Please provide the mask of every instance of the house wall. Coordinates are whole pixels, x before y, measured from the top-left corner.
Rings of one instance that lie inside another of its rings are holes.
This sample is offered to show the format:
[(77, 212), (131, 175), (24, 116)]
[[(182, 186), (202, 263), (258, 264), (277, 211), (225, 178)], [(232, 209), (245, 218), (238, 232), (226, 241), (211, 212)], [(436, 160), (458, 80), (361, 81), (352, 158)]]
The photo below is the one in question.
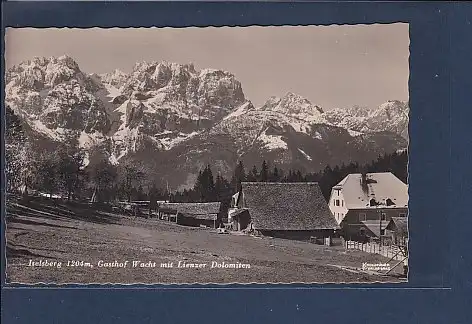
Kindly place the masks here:
[(286, 239), (304, 241), (310, 241), (312, 237), (317, 237), (315, 238), (322, 239), (328, 237), (334, 237), (334, 230), (330, 229), (321, 229), (319, 230), (296, 231), (284, 230), (259, 230), (263, 236), (267, 236)]
[[(192, 226), (197, 227), (201, 225), (205, 225), (205, 226), (213, 228), (214, 227), (216, 222), (212, 220), (204, 219), (199, 219), (191, 217), (188, 217), (181, 214), (179, 214), (178, 217), (177, 223), (181, 225)], [(216, 215), (214, 215), (215, 217), (216, 219)]]
[(240, 231), (246, 229), (249, 224), (251, 220), (250, 216), (249, 211), (243, 211), (245, 212), (241, 213), (234, 218), (233, 227), (234, 230)]
[(394, 244), (403, 246), (407, 245), (408, 239), (408, 233), (403, 233), (399, 231), (396, 227), (397, 226), (393, 226), (391, 227), (387, 227), (386, 231), (386, 235), (390, 236), (392, 241)]
[(341, 223), (348, 211), (345, 202), (342, 191), (342, 189), (337, 189), (333, 188), (331, 192), (331, 194), (329, 202), (329, 207), (337, 222), (339, 224)]
[(379, 220), (382, 212), (385, 214), (385, 218), (382, 219), (383, 222), (385, 219), (385, 227), (390, 221), (392, 217), (402, 217), (402, 215), (406, 217), (408, 212), (408, 208), (387, 208), (357, 209), (348, 211), (340, 225), (342, 229), (343, 233), (345, 237), (355, 237), (359, 236), (360, 232), (363, 227), (366, 233), (370, 232), (361, 221), (366, 220)]
[(227, 221), (228, 223), (232, 223), (233, 221), (233, 216), (239, 209), (240, 208), (235, 208), (233, 207), (228, 209), (228, 214)]

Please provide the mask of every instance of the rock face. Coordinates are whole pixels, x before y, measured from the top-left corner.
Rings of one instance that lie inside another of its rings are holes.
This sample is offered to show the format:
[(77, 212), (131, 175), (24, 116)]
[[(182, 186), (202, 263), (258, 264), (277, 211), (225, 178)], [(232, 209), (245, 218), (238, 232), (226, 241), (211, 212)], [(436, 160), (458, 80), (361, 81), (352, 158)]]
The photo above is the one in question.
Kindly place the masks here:
[(324, 116), (327, 122), (356, 131), (364, 133), (387, 131), (400, 135), (406, 139), (408, 139), (409, 106), (408, 103), (396, 100), (390, 100), (375, 109), (371, 109), (356, 107), (349, 109), (334, 109), (326, 112)]
[(128, 78), (129, 76), (125, 73), (120, 70), (116, 69), (112, 72), (99, 75), (96, 75), (96, 77), (100, 78), (100, 81), (111, 86), (115, 87), (117, 89), (121, 89), (124, 84)]
[(58, 58), (37, 58), (20, 64), (7, 71), (6, 78), (6, 104), (23, 117), (32, 129), (47, 135), (55, 140), (61, 140), (65, 134), (70, 131), (75, 132), (98, 133), (103, 135), (108, 133), (110, 126), (110, 122), (104, 103), (95, 95), (103, 86), (93, 78), (81, 72), (76, 62), (68, 56), (62, 56)]
[(255, 107), (244, 95), (241, 83), (229, 72), (211, 69), (196, 70), (192, 64), (180, 64), (165, 62), (137, 63), (129, 74), (117, 70), (101, 75), (83, 73), (72, 58), (64, 56), (57, 58), (36, 58), (13, 67), (6, 72), (6, 103), (29, 127), (30, 136), (39, 135), (52, 141), (63, 141), (66, 134), (77, 134), (80, 145), (89, 150), (99, 147), (107, 152), (111, 162), (118, 163), (122, 160), (132, 160), (146, 166), (152, 175), (150, 181), (168, 181), (174, 188), (192, 186), (200, 168), (209, 162), (227, 177), (239, 159), (249, 168), (266, 160), (283, 168), (296, 168), (308, 171), (316, 171), (326, 166), (353, 161), (363, 162), (376, 158), (380, 153), (391, 152), (407, 147), (409, 104), (390, 100), (376, 109), (353, 108), (325, 111), (299, 95), (288, 93), (281, 97), (271, 97), (260, 107)]

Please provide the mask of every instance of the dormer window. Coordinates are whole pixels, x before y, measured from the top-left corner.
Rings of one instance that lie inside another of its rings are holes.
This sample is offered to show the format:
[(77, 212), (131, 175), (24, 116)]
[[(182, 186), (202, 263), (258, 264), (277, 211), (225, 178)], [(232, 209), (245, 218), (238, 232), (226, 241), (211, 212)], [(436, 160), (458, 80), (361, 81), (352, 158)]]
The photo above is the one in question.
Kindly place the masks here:
[(386, 200), (386, 205), (389, 206), (395, 205), (395, 203), (389, 198), (387, 199)]
[(377, 203), (375, 199), (373, 197), (370, 201), (370, 206), (377, 206)]

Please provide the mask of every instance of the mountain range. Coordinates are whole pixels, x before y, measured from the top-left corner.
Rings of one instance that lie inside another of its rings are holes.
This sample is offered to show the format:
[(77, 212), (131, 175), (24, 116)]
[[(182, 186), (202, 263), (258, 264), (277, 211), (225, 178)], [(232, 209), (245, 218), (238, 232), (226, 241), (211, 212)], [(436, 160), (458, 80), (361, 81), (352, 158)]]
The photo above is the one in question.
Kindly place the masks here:
[(40, 139), (44, 149), (52, 148), (72, 134), (77, 137), (80, 146), (88, 152), (88, 164), (94, 157), (96, 151), (106, 155), (110, 162), (118, 165), (124, 161), (137, 164), (148, 171), (147, 181), (170, 184), (175, 190), (192, 186), (200, 169), (209, 163), (225, 177), (229, 177), (238, 160), (242, 160), (248, 169), (264, 160), (283, 169), (295, 168), (307, 172), (319, 171), (327, 166), (355, 161), (361, 163), (370, 161), (380, 155), (407, 148), (409, 103), (392, 99), (375, 108), (351, 107), (326, 110), (299, 95), (289, 92), (280, 97), (270, 97), (262, 106), (256, 107), (246, 98), (241, 84), (231, 72), (213, 69), (197, 70), (193, 64), (180, 64), (162, 61), (136, 63), (129, 74), (118, 70), (104, 74), (85, 74), (74, 59), (68, 56), (47, 58), (37, 57), (14, 66), (6, 71), (6, 104), (22, 119), (30, 139)]

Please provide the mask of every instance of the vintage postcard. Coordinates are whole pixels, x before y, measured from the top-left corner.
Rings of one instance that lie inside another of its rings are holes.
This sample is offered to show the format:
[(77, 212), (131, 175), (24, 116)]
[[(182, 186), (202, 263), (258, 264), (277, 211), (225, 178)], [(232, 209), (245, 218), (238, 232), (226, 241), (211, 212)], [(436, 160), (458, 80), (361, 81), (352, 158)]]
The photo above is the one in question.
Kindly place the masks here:
[(6, 73), (5, 77), (6, 237), (6, 282), (25, 284), (122, 284), (375, 283), (408, 282), (408, 223), (409, 25), (404, 23), (395, 24), (257, 27), (63, 29), (7, 28), (5, 47)]

